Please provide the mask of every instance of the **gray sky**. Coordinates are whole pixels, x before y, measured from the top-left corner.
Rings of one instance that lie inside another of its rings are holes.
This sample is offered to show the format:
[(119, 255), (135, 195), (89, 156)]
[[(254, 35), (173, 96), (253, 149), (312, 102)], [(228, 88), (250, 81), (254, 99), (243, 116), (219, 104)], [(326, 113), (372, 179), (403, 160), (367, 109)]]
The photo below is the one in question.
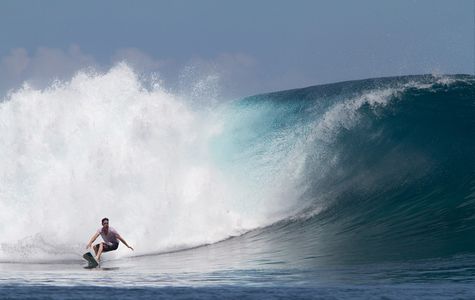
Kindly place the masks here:
[(223, 0), (183, 1), (48, 1), (2, 0), (0, 4), (0, 95), (27, 79), (38, 85), (45, 85), (54, 78), (68, 79), (79, 69), (91, 66), (99, 70), (106, 70), (116, 62), (125, 59), (140, 73), (158, 72), (166, 85), (172, 88), (179, 86), (180, 82), (213, 74), (219, 76), (223, 94), (238, 97), (252, 94), (347, 80), (396, 75), (431, 73), (474, 73), (474, 0), (441, 1), (437, 0), (357, 1), (253, 0), (227, 1)]

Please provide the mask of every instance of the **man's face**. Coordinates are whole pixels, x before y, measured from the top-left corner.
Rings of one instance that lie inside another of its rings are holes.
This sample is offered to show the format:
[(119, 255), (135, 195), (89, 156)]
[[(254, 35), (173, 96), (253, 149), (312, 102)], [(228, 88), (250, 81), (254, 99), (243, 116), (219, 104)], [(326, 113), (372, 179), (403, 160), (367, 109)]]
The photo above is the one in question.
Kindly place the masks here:
[(109, 221), (105, 220), (106, 221), (102, 222), (103, 229), (107, 230), (109, 226)]

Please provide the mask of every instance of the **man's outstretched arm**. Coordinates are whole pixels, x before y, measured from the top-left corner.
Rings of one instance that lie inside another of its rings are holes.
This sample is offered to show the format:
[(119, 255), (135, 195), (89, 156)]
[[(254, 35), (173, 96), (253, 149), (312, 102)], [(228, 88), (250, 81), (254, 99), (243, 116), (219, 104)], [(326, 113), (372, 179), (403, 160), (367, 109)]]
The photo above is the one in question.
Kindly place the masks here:
[(89, 242), (86, 247), (86, 249), (90, 248), (93, 242), (96, 240), (100, 233), (96, 232), (91, 238)]
[(126, 245), (129, 249), (134, 250), (131, 246), (129, 246), (125, 240), (118, 234), (117, 235), (117, 239), (119, 240)]

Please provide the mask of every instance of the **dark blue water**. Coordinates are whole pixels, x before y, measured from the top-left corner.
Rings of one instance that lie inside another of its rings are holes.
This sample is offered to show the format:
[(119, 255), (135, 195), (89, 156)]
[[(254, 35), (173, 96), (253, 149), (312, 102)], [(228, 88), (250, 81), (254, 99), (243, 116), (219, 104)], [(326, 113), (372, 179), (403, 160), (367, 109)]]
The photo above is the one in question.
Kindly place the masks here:
[(117, 299), (160, 299), (164, 298), (183, 299), (445, 299), (450, 298), (455, 299), (473, 299), (474, 295), (472, 287), (468, 284), (457, 284), (448, 286), (440, 285), (433, 285), (415, 284), (403, 286), (370, 286), (366, 285), (356, 286), (346, 286), (314, 288), (281, 287), (269, 288), (251, 288), (227, 286), (202, 288), (184, 287), (145, 288), (141, 287), (122, 288), (100, 287), (89, 286), (81, 287), (37, 286), (4, 286), (0, 287), (4, 299), (94, 299), (111, 297)]
[(42, 299), (83, 299), (109, 297), (121, 299), (144, 298), (210, 299), (233, 298), (256, 299), (268, 298), (329, 299), (475, 299), (475, 80), (473, 76), (454, 75), (441, 77), (427, 76), (411, 76), (346, 82), (255, 96), (237, 101), (222, 111), (227, 122), (222, 133), (210, 142), (214, 162), (224, 174), (231, 174), (241, 181), (250, 180), (249, 186), (275, 189), (282, 197), (280, 211), (273, 208), (277, 215), (287, 215), (272, 224), (220, 242), (182, 251), (106, 260), (100, 270), (82, 270), (81, 259), (54, 263), (34, 264), (0, 263), (0, 292), (3, 298)]

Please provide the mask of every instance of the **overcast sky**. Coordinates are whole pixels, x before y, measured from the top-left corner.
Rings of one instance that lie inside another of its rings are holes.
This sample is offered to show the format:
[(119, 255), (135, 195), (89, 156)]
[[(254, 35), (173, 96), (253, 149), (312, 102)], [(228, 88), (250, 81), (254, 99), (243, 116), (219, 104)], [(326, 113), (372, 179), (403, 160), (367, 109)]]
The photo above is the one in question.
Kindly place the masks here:
[(118, 61), (126, 60), (140, 73), (158, 72), (165, 84), (175, 88), (186, 77), (218, 76), (225, 94), (241, 97), (252, 94), (347, 80), (386, 76), (429, 73), (474, 73), (474, 1), (405, 0), (383, 1), (379, 0), (339, 1), (298, 0), (292, 1), (265, 0), (215, 1), (208, 0), (170, 1), (38, 1), (4, 0), (0, 2), (0, 94), (19, 86), (25, 79), (42, 86), (54, 78), (68, 79), (79, 69), (89, 67), (104, 71)]

